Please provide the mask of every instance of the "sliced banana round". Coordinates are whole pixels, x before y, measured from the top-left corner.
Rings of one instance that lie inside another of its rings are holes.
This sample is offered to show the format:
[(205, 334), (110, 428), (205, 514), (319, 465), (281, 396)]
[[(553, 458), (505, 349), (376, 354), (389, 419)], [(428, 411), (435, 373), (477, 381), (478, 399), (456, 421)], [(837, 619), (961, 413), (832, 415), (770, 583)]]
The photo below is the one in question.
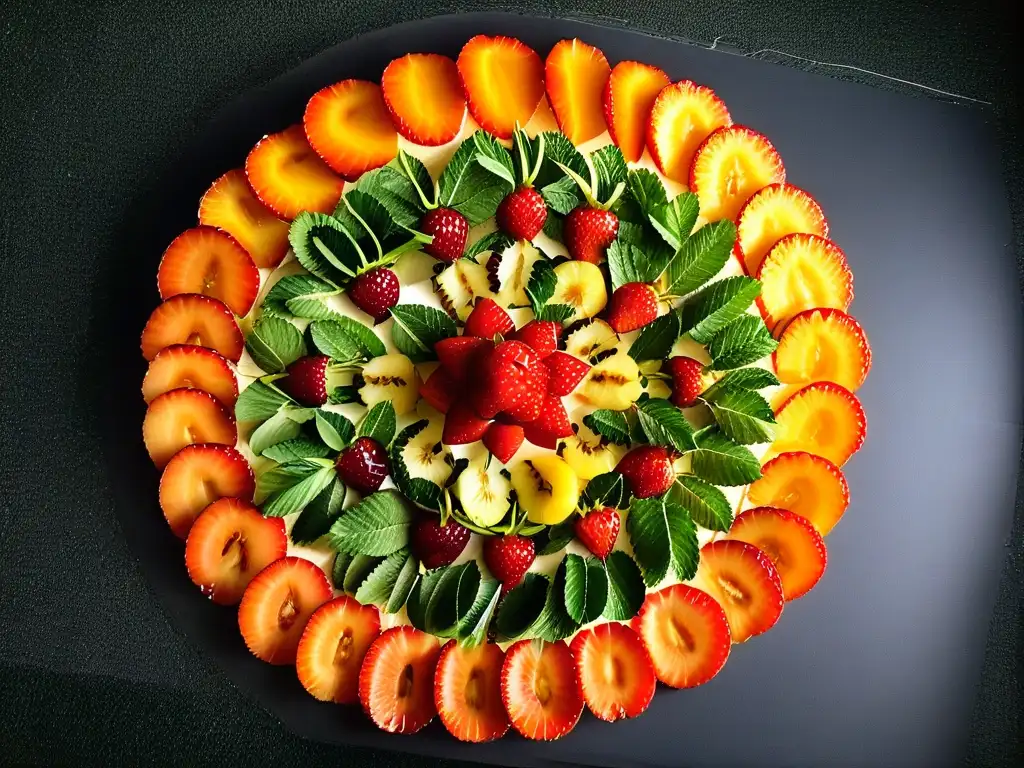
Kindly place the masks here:
[(400, 416), (414, 410), (419, 396), (419, 380), (414, 364), (407, 356), (399, 354), (389, 354), (372, 359), (363, 366), (362, 372), (363, 384), (359, 391), (359, 395), (368, 408), (380, 402), (392, 401), (396, 414)]
[(501, 471), (502, 465), (498, 460), (490, 460), (489, 453), (473, 459), (459, 476), (454, 485), (454, 493), (461, 503), (464, 513), (470, 521), (484, 528), (489, 528), (498, 524), (506, 515), (510, 506), (511, 482)]
[(575, 260), (571, 260), (555, 266), (554, 270), (557, 280), (555, 292), (551, 300), (552, 304), (564, 304), (573, 308), (574, 313), (570, 319), (576, 320), (594, 317), (605, 308), (608, 302), (608, 296), (603, 272), (598, 265)]
[(594, 432), (584, 424), (575, 424), (574, 428), (575, 434), (563, 441), (559, 454), (572, 469), (581, 480), (588, 481), (599, 475), (612, 471), (625, 453), (625, 447), (613, 444)]

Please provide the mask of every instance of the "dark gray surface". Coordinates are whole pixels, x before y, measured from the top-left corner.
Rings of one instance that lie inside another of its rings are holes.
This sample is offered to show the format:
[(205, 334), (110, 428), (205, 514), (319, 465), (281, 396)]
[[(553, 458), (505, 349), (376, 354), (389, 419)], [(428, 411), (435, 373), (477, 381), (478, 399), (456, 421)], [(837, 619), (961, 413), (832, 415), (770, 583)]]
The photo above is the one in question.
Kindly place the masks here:
[[(304, 694), (287, 670), (274, 670), (248, 657), (233, 627), (233, 616), (197, 599), (180, 568), (174, 543), (156, 514), (139, 514), (155, 507), (155, 474), (145, 464), (135, 424), (128, 415), (114, 423), (106, 446), (110, 472), (141, 479), (114, 485), (123, 527), (155, 587), (176, 620), (237, 682), (301, 733), (326, 739), (500, 762), (578, 761), (598, 765), (779, 765), (797, 763), (939, 765), (964, 753), (971, 703), (1012, 512), (1020, 429), (1021, 374), (1014, 350), (1021, 350), (1021, 316), (1011, 257), (1004, 250), (1011, 237), (996, 151), (984, 118), (974, 110), (888, 93), (664, 40), (558, 21), (463, 16), (372, 35), (336, 47), (226, 110), (156, 198), (142, 201), (122, 238), (123, 252), (145, 255), (108, 267), (107, 281), (131, 285), (151, 280), (162, 245), (194, 216), (194, 200), (216, 173), (238, 164), (257, 137), (296, 120), (306, 99), (317, 87), (347, 76), (377, 77), (388, 60), (411, 49), (454, 53), (473, 32), (501, 32), (518, 35), (543, 53), (559, 37), (578, 35), (600, 46), (612, 60), (638, 58), (711, 86), (726, 100), (735, 120), (767, 133), (785, 159), (790, 179), (818, 198), (854, 270), (858, 298), (853, 307), (875, 347), (875, 369), (861, 393), (870, 424), (867, 445), (847, 466), (854, 499), (847, 517), (829, 538), (830, 569), (810, 596), (788, 606), (780, 624), (769, 634), (739, 648), (715, 682), (693, 692), (660, 691), (644, 719), (609, 727), (587, 717), (568, 739), (546, 746), (515, 739), (479, 748), (456, 745), (435, 724), (423, 735), (401, 740), (376, 733), (357, 715), (315, 703)], [(137, 301), (96, 307), (94, 334), (131, 340), (156, 298), (143, 295)], [(142, 374), (132, 344), (107, 349), (111, 368)], [(133, 395), (135, 377), (105, 393), (112, 409)], [(973, 396), (958, 409), (949, 408), (952, 383)]]

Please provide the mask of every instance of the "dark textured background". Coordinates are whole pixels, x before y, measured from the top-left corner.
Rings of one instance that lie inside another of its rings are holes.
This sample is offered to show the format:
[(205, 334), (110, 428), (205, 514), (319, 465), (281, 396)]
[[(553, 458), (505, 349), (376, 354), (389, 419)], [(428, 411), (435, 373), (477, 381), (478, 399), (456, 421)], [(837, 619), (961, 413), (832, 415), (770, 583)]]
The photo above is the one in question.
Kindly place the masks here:
[[(347, 37), (392, 23), (451, 11), (493, 8), (493, 4), (436, 2), (385, 8), (369, 3), (252, 0), (227, 3), (91, 3), (78, 6), (38, 1), (5, 3), (0, 13), (0, 107), (3, 117), (0, 133), (0, 284), (4, 289), (0, 377), (6, 422), (0, 462), (0, 762), (38, 764), (258, 764), (435, 765), (439, 762), (328, 747), (301, 741), (244, 698), (176, 632), (147, 590), (113, 513), (105, 467), (96, 449), (100, 423), (119, 414), (96, 411), (91, 386), (116, 373), (90, 366), (90, 352), (106, 340), (88, 337), (98, 264), (133, 256), (116, 248), (128, 221), (218, 105)], [(709, 44), (717, 38), (746, 52), (772, 48), (818, 60), (846, 63), (990, 102), (1001, 137), (1020, 265), (1024, 219), (1022, 124), (1010, 59), (1014, 25), (999, 7), (983, 12), (930, 3), (863, 1), (848, 9), (798, 0), (766, 2), (549, 2), (500, 6), (543, 14), (616, 20), (629, 26)], [(969, 760), (976, 765), (1009, 765), (1021, 759), (1024, 555), (1019, 505), (978, 695)], [(969, 398), (969, 372), (950, 371), (950, 400)], [(830, 70), (836, 76), (874, 80), (847, 70)]]

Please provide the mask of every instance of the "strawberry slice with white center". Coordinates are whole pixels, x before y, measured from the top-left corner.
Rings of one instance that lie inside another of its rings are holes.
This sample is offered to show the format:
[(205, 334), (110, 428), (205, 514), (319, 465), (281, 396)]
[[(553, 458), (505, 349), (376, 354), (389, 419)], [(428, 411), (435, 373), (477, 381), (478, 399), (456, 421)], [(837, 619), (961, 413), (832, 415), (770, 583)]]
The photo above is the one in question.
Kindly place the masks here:
[(691, 166), (695, 153), (708, 136), (718, 129), (733, 124), (730, 115), (723, 101), (710, 89), (687, 80), (683, 80), (663, 88), (656, 98), (651, 110), (646, 139), (648, 148), (658, 168), (667, 178), (685, 184), (689, 181)]
[(208, 348), (195, 345), (179, 344), (162, 349), (150, 363), (143, 381), (142, 393), (147, 404), (163, 393), (179, 388), (190, 387), (201, 389), (213, 395), (226, 407), (233, 408), (238, 396), (238, 381), (229, 363), (223, 356)]
[(170, 346), (180, 344), (192, 344), (213, 349), (231, 362), (238, 363), (244, 348), (244, 340), (231, 310), (218, 299), (197, 294), (181, 294), (164, 301), (151, 314), (143, 331), (141, 339), (142, 354), (146, 360), (152, 361), (160, 351)]
[(701, 216), (707, 220), (735, 219), (741, 208), (754, 193), (769, 184), (785, 182), (785, 170), (779, 154), (765, 136), (745, 126), (733, 125), (717, 129), (708, 136), (694, 154), (689, 175), (689, 187), (699, 198)]
[(330, 168), (347, 181), (354, 182), (364, 173), (387, 164), (397, 155), (398, 137), (380, 85), (364, 80), (348, 79), (321, 89), (308, 101), (303, 118), (303, 126), (308, 143)]
[(290, 221), (303, 211), (326, 213), (333, 212), (341, 196), (344, 180), (336, 175), (311, 146), (301, 125), (294, 125), (283, 131), (266, 136), (255, 145), (246, 158), (245, 167), (247, 180), (261, 202), (281, 218)]
[(236, 239), (226, 232), (207, 226), (199, 226), (187, 230), (174, 239), (163, 254), (158, 271), (158, 288), (162, 300), (181, 294), (200, 294), (220, 299), (236, 316), (246, 316), (255, 301), (260, 288), (260, 275), (256, 264)]
[(742, 541), (723, 539), (706, 544), (701, 550), (697, 575), (692, 582), (694, 586), (715, 598), (725, 612), (733, 643), (741, 643), (772, 628), (780, 618), (784, 603), (784, 594), (779, 574), (769, 556), (755, 546)]
[(605, 120), (612, 139), (622, 152), (627, 162), (635, 163), (641, 159), (645, 146), (648, 125), (652, 109), (659, 93), (670, 84), (670, 79), (662, 70), (654, 66), (634, 61), (621, 61), (612, 69), (602, 95), (602, 103)]
[(734, 252), (748, 274), (755, 275), (761, 263), (773, 245), (784, 236), (799, 233), (814, 234), (824, 238), (828, 237), (828, 225), (819, 204), (805, 191), (791, 184), (778, 183), (765, 186), (746, 201), (737, 218), (737, 234)]
[(219, 177), (204, 194), (200, 202), (199, 213), (199, 223), (224, 230), (237, 240), (260, 268), (274, 268), (284, 259), (289, 247), (288, 237), (289, 225), (261, 202), (247, 180), (244, 169), (234, 169)]
[(148, 452), (155, 465), (162, 470), (179, 450), (191, 444), (210, 443), (234, 446), (237, 440), (237, 430), (234, 416), (212, 395), (199, 389), (181, 388), (163, 394), (153, 400), (148, 406), (143, 424), (143, 438)]
[(590, 365), (565, 352), (555, 351), (543, 360), (549, 372), (548, 385), (548, 393), (557, 396), (566, 396), (573, 392), (590, 370)]
[(396, 128), (405, 139), (424, 146), (438, 146), (450, 142), (460, 133), (465, 117), (466, 105), (456, 64), (450, 57), (437, 54), (412, 53), (391, 61), (384, 71), (381, 82), (383, 96)]
[(762, 283), (762, 291), (758, 301), (768, 327), (777, 333), (796, 315), (808, 309), (837, 309), (846, 313), (854, 298), (853, 277), (844, 254), (835, 243), (815, 235), (793, 234), (782, 238), (772, 248), (758, 270), (757, 277)]
[(560, 130), (577, 146), (602, 134), (606, 129), (602, 106), (602, 96), (611, 71), (608, 61), (600, 50), (578, 39), (562, 39), (552, 48), (545, 62), (545, 85), (548, 101), (554, 113)]
[(827, 553), (822, 537), (805, 517), (788, 510), (770, 507), (758, 507), (744, 512), (736, 517), (727, 538), (746, 542), (755, 546), (769, 556), (778, 571), (786, 602), (803, 596), (816, 585), (824, 573), (827, 563)]
[(706, 592), (684, 584), (676, 584), (648, 594), (639, 613), (632, 621), (632, 626), (643, 640), (651, 659), (658, 680), (672, 688), (692, 688), (706, 683), (716, 676), (728, 659), (732, 643), (729, 624), (721, 605)]
[(597, 718), (609, 722), (638, 716), (646, 710), (654, 696), (657, 681), (651, 659), (639, 635), (626, 624), (606, 623), (585, 630), (577, 634), (570, 645), (576, 663), (584, 700), (591, 711)]
[(478, 35), (472, 38), (464, 45), (457, 60), (457, 66), (470, 113), (480, 127), (500, 139), (511, 139), (516, 125), (526, 126), (544, 96), (544, 65), (535, 51), (517, 39), (505, 36)]
[(781, 453), (762, 467), (762, 476), (748, 487), (747, 499), (754, 505), (785, 508), (808, 519), (820, 534), (827, 535), (844, 514), (849, 504), (849, 488), (842, 471), (828, 459), (801, 451)]
[(440, 649), (437, 638), (408, 626), (398, 626), (384, 631), (372, 644), (363, 661), (359, 678), (359, 699), (364, 710), (377, 727), (387, 732), (408, 734), (417, 732), (427, 725), (437, 713), (434, 698), (434, 680)]
[(197, 444), (187, 446), (176, 453), (162, 472), (159, 487), (159, 504), (173, 532), (181, 539), (186, 539), (195, 520), (206, 507), (220, 498), (227, 497), (248, 501), (252, 499), (255, 489), (254, 473), (245, 457), (234, 446), (215, 444)]
[(434, 691), (435, 704), (441, 720), (447, 730), (460, 741), (480, 743), (500, 738), (507, 732), (510, 726), (501, 697), (501, 671), (505, 656), (504, 652), (494, 643), (484, 643), (470, 649), (455, 641), (450, 641), (442, 649), (435, 674)]
[(568, 646), (562, 641), (552, 643), (539, 640), (522, 640), (515, 643), (507, 650), (502, 672), (502, 698), (512, 726), (525, 738), (536, 740), (552, 740), (562, 737), (573, 729), (581, 716), (584, 703), (575, 659)]
[(346, 704), (357, 703), (360, 668), (368, 649), (380, 633), (380, 613), (374, 605), (362, 605), (350, 596), (342, 595), (321, 605), (311, 616), (300, 638), (296, 653), (296, 670), (300, 682), (307, 691), (318, 700)]
[(871, 368), (872, 354), (865, 332), (856, 319), (841, 310), (814, 308), (797, 314), (785, 327), (774, 355), (774, 363), (778, 377), (784, 383), (800, 387), (819, 381), (832, 381), (854, 392), (863, 384)]
[(854, 394), (840, 385), (829, 382), (819, 382), (805, 387), (787, 400), (777, 412), (777, 437), (771, 448), (773, 454), (795, 451), (805, 451), (825, 458), (840, 467), (863, 445), (866, 433), (866, 418), (859, 400)]

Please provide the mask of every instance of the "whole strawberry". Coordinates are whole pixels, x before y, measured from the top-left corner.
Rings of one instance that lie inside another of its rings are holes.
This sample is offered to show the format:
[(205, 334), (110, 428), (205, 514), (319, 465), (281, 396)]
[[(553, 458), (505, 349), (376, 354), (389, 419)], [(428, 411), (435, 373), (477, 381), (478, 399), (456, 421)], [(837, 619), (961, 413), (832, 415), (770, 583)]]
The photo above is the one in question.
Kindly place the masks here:
[(619, 532), (621, 522), (618, 511), (609, 507), (595, 508), (576, 520), (574, 527), (576, 538), (582, 542), (592, 554), (603, 560), (612, 551)]
[(681, 408), (691, 407), (695, 405), (704, 389), (704, 383), (703, 364), (693, 358), (682, 356), (677, 356), (669, 359), (666, 364), (665, 369), (671, 378), (671, 402)]
[(420, 223), (420, 231), (435, 238), (431, 243), (423, 247), (423, 251), (443, 262), (450, 263), (460, 258), (464, 252), (468, 235), (468, 221), (462, 214), (451, 208), (440, 207), (427, 211)]
[(375, 323), (380, 323), (389, 316), (389, 309), (398, 303), (400, 290), (400, 285), (398, 277), (391, 269), (381, 267), (369, 271), (357, 277), (348, 290), (348, 295), (356, 306), (374, 318)]
[(389, 473), (389, 461), (386, 450), (379, 442), (368, 437), (360, 437), (342, 451), (336, 462), (336, 468), (345, 485), (364, 495), (377, 491)]
[(411, 532), (411, 546), (414, 554), (428, 570), (449, 565), (455, 561), (467, 546), (471, 535), (469, 530), (453, 520), (448, 520), (444, 526), (438, 517), (424, 515), (414, 525)]
[(660, 495), (670, 488), (675, 479), (675, 473), (667, 449), (660, 446), (642, 446), (633, 449), (622, 458), (616, 467), (616, 471), (622, 474), (629, 484), (634, 496), (638, 498), (646, 498)]
[(609, 302), (607, 313), (608, 322), (617, 333), (626, 333), (644, 327), (656, 319), (658, 315), (658, 295), (649, 284), (635, 282), (622, 285), (614, 291)]
[(504, 198), (496, 211), (496, 220), (500, 229), (517, 240), (531, 240), (541, 232), (547, 216), (546, 205), (540, 193), (531, 187), (521, 187)]
[(328, 398), (326, 378), (327, 369), (331, 358), (322, 355), (301, 357), (288, 366), (286, 377), (277, 382), (282, 389), (301, 404), (312, 407), (317, 407), (326, 403)]
[(502, 585), (505, 592), (517, 586), (535, 559), (535, 546), (531, 539), (516, 535), (506, 535), (499, 537), (486, 537), (483, 546), (483, 554), (485, 563), (492, 574)]
[(570, 256), (574, 259), (596, 264), (604, 261), (607, 248), (616, 238), (619, 226), (618, 216), (609, 211), (582, 205), (570, 212), (564, 221), (563, 238)]

